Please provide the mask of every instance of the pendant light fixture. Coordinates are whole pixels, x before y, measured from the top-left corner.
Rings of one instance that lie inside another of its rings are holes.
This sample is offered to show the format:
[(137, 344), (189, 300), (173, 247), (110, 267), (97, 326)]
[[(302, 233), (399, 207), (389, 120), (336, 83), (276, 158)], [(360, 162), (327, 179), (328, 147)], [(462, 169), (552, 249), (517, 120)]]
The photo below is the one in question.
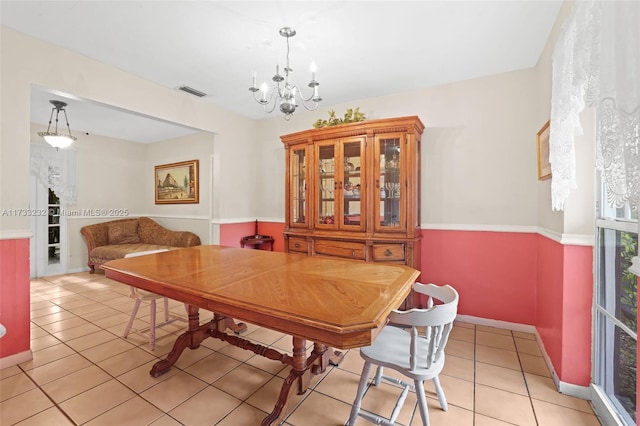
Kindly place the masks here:
[[(47, 143), (48, 143), (57, 150), (70, 146), (77, 138), (71, 135), (71, 133), (65, 108), (67, 103), (57, 100), (52, 100), (48, 101), (53, 105), (49, 122), (48, 127), (46, 132), (38, 132), (38, 135), (44, 138)], [(64, 116), (67, 129), (67, 134), (61, 133), (58, 132), (58, 126), (59, 116), (61, 112), (64, 113)], [(51, 131), (51, 127), (54, 114), (55, 112), (55, 127), (54, 131)]]

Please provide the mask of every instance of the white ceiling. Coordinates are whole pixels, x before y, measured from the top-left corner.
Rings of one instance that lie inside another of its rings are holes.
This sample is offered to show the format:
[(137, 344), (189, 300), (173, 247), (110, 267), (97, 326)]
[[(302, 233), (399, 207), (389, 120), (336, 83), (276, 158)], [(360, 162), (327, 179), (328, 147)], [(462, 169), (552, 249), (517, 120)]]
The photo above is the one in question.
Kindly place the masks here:
[[(312, 61), (316, 63), (322, 106), (328, 106), (532, 67), (536, 65), (563, 1), (521, 0), (483, 1), (253, 1), (17, 1), (1, 0), (0, 5), (0, 22), (4, 25), (79, 53), (172, 89), (184, 84), (207, 93), (205, 101), (256, 119), (269, 117), (253, 99), (249, 89), (253, 69), (257, 72), (259, 82), (271, 79), (277, 63), (284, 68), (287, 41), (277, 33), (284, 26), (294, 27), (298, 34), (290, 39), (291, 49), (290, 58), (294, 82), (305, 89), (310, 76), (308, 66)], [(81, 100), (58, 97), (69, 102), (68, 113), (72, 128), (142, 142), (149, 142), (194, 131), (164, 123), (163, 129), (155, 122)], [(51, 93), (44, 88), (35, 88), (32, 98), (32, 120), (46, 124), (49, 118)], [(140, 133), (127, 135), (112, 131), (114, 125), (98, 128), (99, 123), (112, 122), (103, 114), (120, 114), (113, 118), (120, 129), (139, 129)], [(144, 128), (156, 129), (146, 136)], [(88, 121), (92, 115), (101, 118)]]

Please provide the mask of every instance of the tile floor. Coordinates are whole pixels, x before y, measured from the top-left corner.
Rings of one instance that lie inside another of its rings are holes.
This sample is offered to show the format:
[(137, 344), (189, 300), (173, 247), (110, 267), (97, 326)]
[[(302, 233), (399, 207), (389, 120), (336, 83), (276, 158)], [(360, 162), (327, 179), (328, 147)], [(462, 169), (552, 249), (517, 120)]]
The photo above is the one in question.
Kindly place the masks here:
[[(17, 425), (154, 425), (257, 425), (272, 407), (287, 371), (282, 365), (210, 338), (197, 350), (187, 350), (169, 372), (156, 379), (147, 374), (152, 365), (170, 350), (184, 323), (173, 323), (158, 330), (156, 351), (150, 352), (147, 339), (139, 335), (121, 337), (133, 305), (126, 286), (96, 274), (80, 273), (34, 280), (31, 284), (31, 346), (34, 360), (0, 370), (0, 425)], [(433, 426), (544, 425), (600, 425), (588, 402), (557, 393), (533, 335), (457, 322), (447, 348), (447, 360), (441, 379), (449, 404), (448, 413), (439, 408), (432, 384), (427, 385), (430, 419)], [(344, 425), (347, 420), (362, 364), (357, 350), (350, 350), (339, 367), (330, 367), (326, 373), (313, 381), (310, 391), (295, 399), (295, 407), (285, 421), (285, 425)], [(390, 385), (369, 388), (362, 406), (389, 415), (398, 390)], [(286, 351), (290, 350), (290, 337), (250, 324), (244, 337)], [(415, 407), (415, 396), (410, 394), (397, 421), (399, 425), (420, 425), (420, 416)], [(136, 326), (143, 326), (148, 314), (141, 309)], [(179, 313), (184, 307), (172, 302), (172, 310)]]

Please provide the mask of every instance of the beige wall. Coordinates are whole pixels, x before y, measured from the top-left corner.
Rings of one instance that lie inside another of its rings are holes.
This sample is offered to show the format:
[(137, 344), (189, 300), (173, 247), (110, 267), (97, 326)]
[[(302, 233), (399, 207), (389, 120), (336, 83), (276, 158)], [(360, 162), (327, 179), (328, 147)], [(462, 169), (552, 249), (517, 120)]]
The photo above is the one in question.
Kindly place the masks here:
[[(219, 173), (232, 175), (247, 165), (242, 156), (233, 154), (251, 152), (256, 124), (254, 120), (218, 108), (200, 99), (158, 85), (77, 54), (59, 48), (1, 26), (0, 43), (1, 48), (0, 73), (0, 101), (3, 107), (0, 113), (1, 124), (0, 139), (0, 206), (7, 209), (27, 208), (29, 204), (29, 179), (30, 97), (31, 83), (87, 99), (111, 105), (138, 113), (182, 124), (217, 135), (214, 150), (214, 156), (222, 157)], [(233, 186), (229, 185), (217, 187), (214, 198), (217, 202), (213, 218), (255, 215), (249, 203), (237, 194), (252, 194), (254, 184), (247, 179), (238, 179)], [(0, 218), (0, 231), (5, 235), (28, 234), (29, 222), (27, 217), (5, 217)]]
[[(553, 211), (551, 207), (551, 180), (540, 181), (537, 186), (538, 203), (537, 216), (538, 227), (557, 233), (568, 243), (588, 244), (593, 242), (595, 211), (595, 160), (595, 117), (593, 111), (585, 110), (581, 115), (581, 123), (585, 134), (576, 136), (575, 142), (576, 160), (576, 173), (577, 187), (567, 200), (563, 211)], [(556, 41), (560, 35), (563, 23), (569, 15), (575, 1), (565, 1), (535, 69), (538, 89), (537, 94), (537, 109), (535, 113), (541, 127), (549, 118), (551, 113), (552, 67), (552, 56)]]
[(576, 146), (578, 187), (568, 199), (563, 212), (553, 211), (551, 207), (551, 180), (537, 181), (536, 133), (550, 118), (551, 84), (551, 54), (562, 25), (574, 2), (566, 2), (563, 6), (550, 38), (535, 68), (485, 77), (411, 92), (361, 100), (308, 112), (300, 108), (289, 122), (279, 114), (259, 121), (258, 142), (261, 164), (275, 172), (258, 182), (263, 188), (257, 195), (260, 202), (260, 215), (266, 217), (284, 217), (284, 155), (279, 135), (309, 129), (318, 118), (326, 118), (328, 109), (334, 109), (339, 117), (349, 108), (359, 107), (370, 119), (417, 114), (427, 126), (423, 135), (422, 164), (422, 227), (430, 228), (517, 230), (548, 233), (557, 238), (582, 244), (589, 243), (593, 235), (593, 115), (586, 111), (582, 118), (585, 135), (576, 138)]
[[(550, 206), (550, 181), (538, 182), (537, 174), (535, 134), (549, 116), (550, 50), (548, 45), (538, 66), (534, 68), (378, 98), (365, 99), (330, 107), (341, 115), (346, 109), (358, 106), (370, 118), (418, 115), (427, 126), (423, 138), (422, 225), (427, 228), (473, 228), (534, 230), (541, 228), (555, 232), (590, 233), (589, 224), (582, 211), (591, 204), (592, 185), (590, 180), (567, 202), (567, 213), (552, 212)], [(309, 128), (318, 117), (327, 118), (327, 107), (310, 113), (301, 108), (290, 121), (275, 113), (262, 120), (252, 120), (220, 109), (203, 101), (157, 85), (2, 27), (2, 104), (12, 106), (1, 110), (2, 126), (0, 148), (0, 202), (4, 208), (22, 208), (28, 205), (29, 90), (32, 83), (205, 130), (204, 144), (213, 144), (210, 158), (201, 158), (201, 171), (209, 170), (212, 186), (197, 209), (183, 205), (170, 211), (150, 204), (142, 211), (169, 219), (174, 214), (195, 217), (207, 216), (214, 224), (229, 221), (260, 219), (282, 221), (284, 216), (284, 153), (279, 135)], [(143, 167), (149, 168), (157, 161), (182, 160), (161, 143), (147, 151)], [(28, 222), (23, 218), (1, 218), (0, 231), (28, 229)], [(590, 157), (589, 151), (578, 154), (582, 159)], [(580, 179), (592, 179), (588, 172)], [(561, 19), (568, 13), (564, 5)], [(17, 186), (10, 181), (18, 177)]]
[[(144, 215), (149, 216), (164, 226), (170, 229), (188, 230), (197, 234), (205, 244), (211, 243), (210, 238), (212, 187), (212, 161), (216, 136), (210, 133), (201, 132), (192, 135), (167, 140), (146, 145), (144, 164), (145, 175), (141, 185), (144, 189), (143, 208)], [(156, 165), (193, 160), (199, 160), (199, 204), (162, 204), (156, 205), (154, 199), (153, 170)]]
[[(536, 93), (535, 76), (533, 70), (525, 70), (406, 93), (357, 101), (333, 107), (340, 116), (348, 108), (359, 107), (370, 118), (418, 115), (427, 127), (423, 135), (422, 160), (422, 225), (427, 227), (483, 225), (498, 226), (537, 226), (537, 200), (535, 196), (537, 186), (535, 138), (539, 123), (533, 114)], [(327, 108), (313, 112), (298, 112), (288, 123), (280, 116), (260, 121), (260, 130), (263, 158), (272, 158), (280, 163), (271, 165), (270, 169), (278, 170), (280, 182), (270, 179), (265, 182), (271, 187), (284, 187), (283, 147), (279, 140), (279, 134), (306, 129), (318, 118), (327, 116)], [(280, 198), (263, 199), (268, 216), (283, 216), (284, 200)]]
[[(145, 145), (145, 152), (144, 165), (145, 175), (141, 185), (144, 189), (143, 212), (148, 215), (175, 217), (189, 217), (206, 220), (209, 218), (209, 211), (211, 196), (210, 186), (211, 176), (211, 158), (214, 152), (214, 134), (201, 132), (195, 134)], [(199, 160), (199, 204), (162, 204), (156, 205), (154, 199), (154, 184), (153, 175), (154, 167), (158, 165), (184, 161)]]
[[(552, 65), (551, 58), (554, 46), (561, 29), (561, 25), (569, 11), (568, 3), (566, 1), (559, 13), (558, 18), (547, 41), (537, 65), (535, 69), (537, 82), (536, 105), (535, 115), (538, 121), (540, 129), (549, 119), (551, 111), (551, 73)], [(551, 210), (551, 180), (539, 181), (537, 186), (538, 206), (537, 213), (539, 226), (559, 233), (563, 232), (564, 213)]]

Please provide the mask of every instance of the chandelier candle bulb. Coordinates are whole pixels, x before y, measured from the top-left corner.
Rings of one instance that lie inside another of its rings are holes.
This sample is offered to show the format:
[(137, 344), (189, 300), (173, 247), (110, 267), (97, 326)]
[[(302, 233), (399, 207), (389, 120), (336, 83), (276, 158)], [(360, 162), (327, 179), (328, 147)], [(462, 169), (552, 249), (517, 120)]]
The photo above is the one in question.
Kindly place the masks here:
[(311, 73), (312, 77), (311, 80), (314, 81), (315, 81), (316, 77), (316, 72), (317, 68), (315, 63), (313, 61), (310, 66)]
[(252, 86), (250, 87), (255, 88), (256, 86), (256, 79), (257, 75), (255, 69), (252, 74)]
[(265, 82), (263, 82), (260, 89), (261, 93), (261, 103), (265, 103), (267, 102), (266, 98), (268, 89), (267, 83)]

